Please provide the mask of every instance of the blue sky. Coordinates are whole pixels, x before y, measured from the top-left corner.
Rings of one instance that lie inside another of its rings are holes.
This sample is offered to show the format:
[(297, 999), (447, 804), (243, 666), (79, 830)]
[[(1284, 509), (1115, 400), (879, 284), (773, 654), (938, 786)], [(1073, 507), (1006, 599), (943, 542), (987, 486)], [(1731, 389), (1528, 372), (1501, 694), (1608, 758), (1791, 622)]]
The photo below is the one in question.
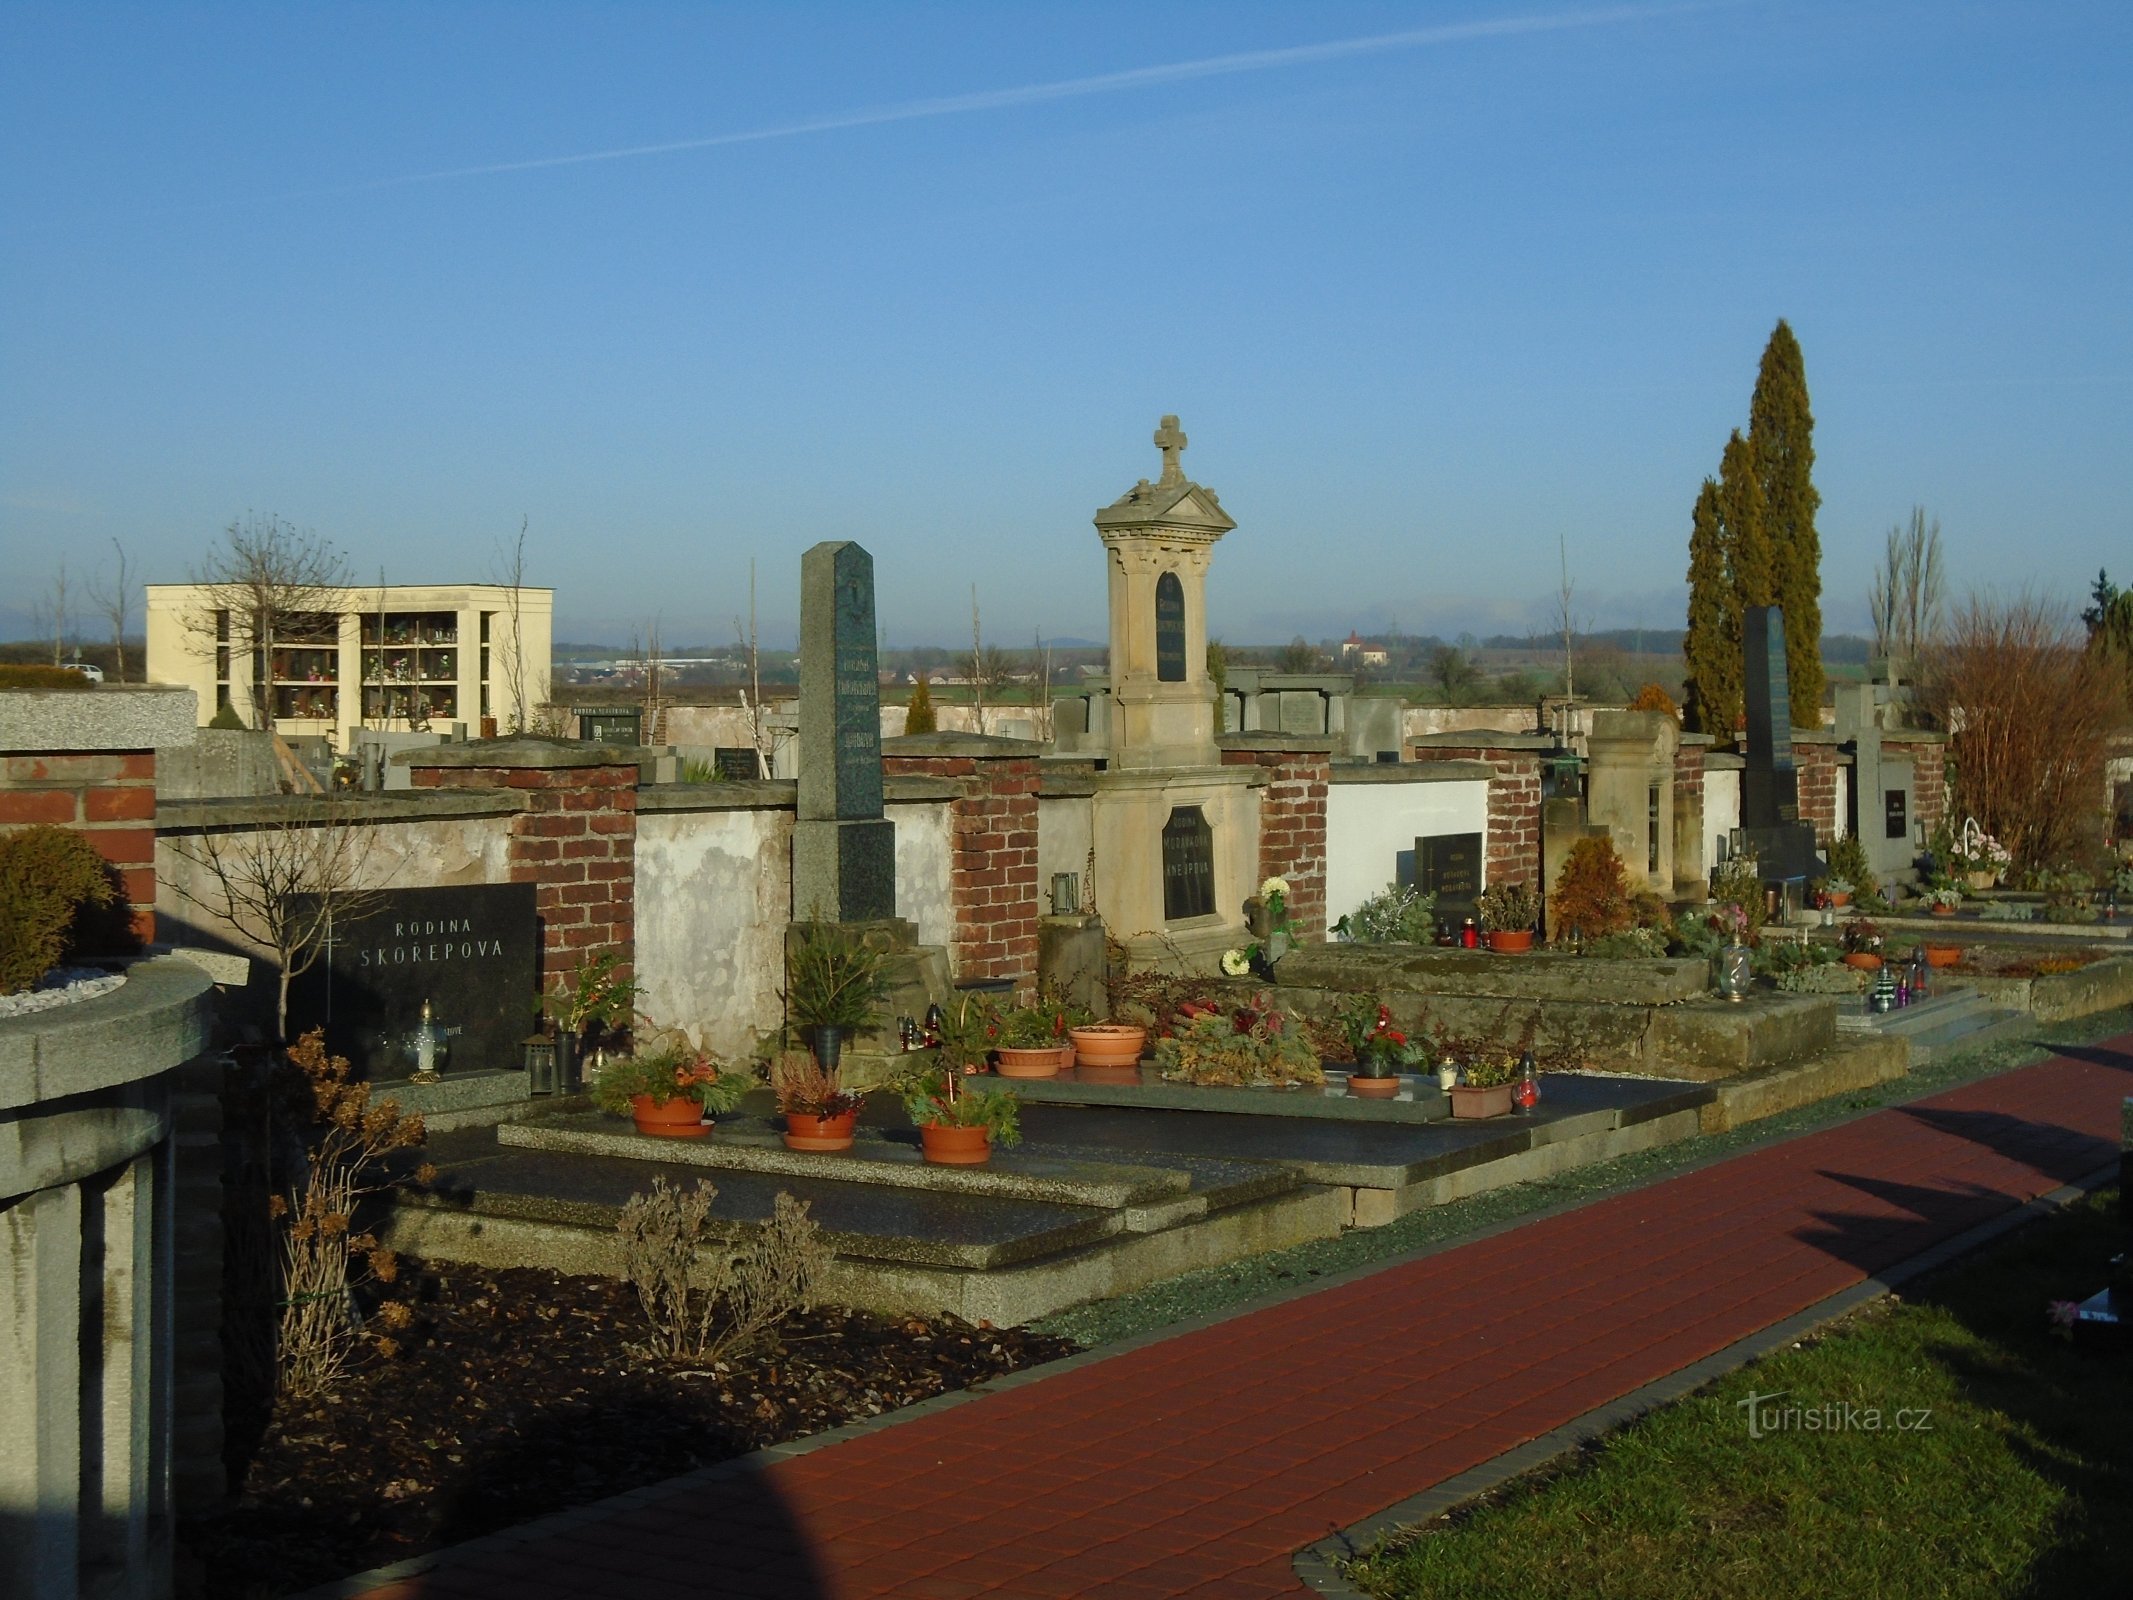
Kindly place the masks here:
[(525, 516), (531, 579), (557, 587), (560, 635), (620, 639), (656, 618), (666, 640), (730, 640), (754, 557), (766, 638), (792, 636), (800, 551), (820, 538), (858, 538), (874, 552), (888, 644), (966, 639), (973, 581), (991, 638), (1102, 634), (1105, 590), (1091, 513), (1158, 466), (1149, 434), (1173, 410), (1192, 439), (1184, 463), (1237, 517), (1209, 579), (1211, 631), (1246, 643), (1378, 628), (1485, 633), (1550, 615), (1561, 537), (1590, 624), (1679, 628), (1690, 504), (1746, 406), (1762, 344), (1780, 315), (1802, 339), (1815, 407), (1827, 623), (1856, 630), (1885, 531), (1919, 502), (1940, 518), (1953, 585), (2080, 595), (2100, 565), (2133, 579), (2133, 8), (2120, 3), (1754, 3), (1700, 7), (1477, 4), (5, 6), (0, 18), (0, 637), (21, 634), (63, 551), (76, 586), (120, 538), (147, 579), (177, 581), (235, 516), (270, 511), (333, 539), (367, 581), (479, 580)]

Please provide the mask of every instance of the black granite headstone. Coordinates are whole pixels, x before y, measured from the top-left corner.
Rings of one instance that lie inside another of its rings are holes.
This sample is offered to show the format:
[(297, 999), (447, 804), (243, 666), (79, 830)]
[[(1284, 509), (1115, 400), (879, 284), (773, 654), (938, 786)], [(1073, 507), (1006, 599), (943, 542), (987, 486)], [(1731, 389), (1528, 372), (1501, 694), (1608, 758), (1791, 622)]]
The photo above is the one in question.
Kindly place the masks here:
[(1437, 896), (1437, 916), (1459, 918), (1470, 914), (1481, 890), (1483, 835), (1476, 832), (1449, 835), (1419, 836), (1415, 839), (1416, 880), (1418, 888)]
[(1198, 805), (1174, 808), (1161, 833), (1164, 893), (1164, 914), (1167, 921), (1211, 915), (1215, 910), (1212, 829)]
[(1784, 618), (1780, 607), (1749, 607), (1743, 614), (1744, 678), (1746, 748), (1741, 783), (1742, 849), (1758, 861), (1762, 879), (1768, 884), (1817, 876), (1822, 869), (1812, 828), (1800, 824), (1796, 766), (1793, 758)]
[(523, 1065), (522, 1043), (534, 1028), (540, 929), (532, 883), (400, 889), (377, 892), (358, 916), (338, 915), (317, 962), (292, 982), (288, 1017), (292, 1037), (322, 1026), (329, 1051), (348, 1057), (360, 1075), (371, 1079), (404, 1078), (416, 1067), (406, 1048), (427, 999), (435, 1026), (456, 1030), (446, 1036), (443, 1070), (518, 1069)]
[(1157, 680), (1167, 682), (1184, 682), (1188, 676), (1186, 637), (1185, 599), (1182, 584), (1174, 572), (1165, 572), (1159, 576), (1155, 590)]
[(812, 546), (802, 557), (799, 771), (793, 854), (794, 906), (801, 917), (837, 921), (868, 921), (895, 915), (894, 825), (883, 816), (874, 570), (870, 554), (855, 542), (833, 541)]

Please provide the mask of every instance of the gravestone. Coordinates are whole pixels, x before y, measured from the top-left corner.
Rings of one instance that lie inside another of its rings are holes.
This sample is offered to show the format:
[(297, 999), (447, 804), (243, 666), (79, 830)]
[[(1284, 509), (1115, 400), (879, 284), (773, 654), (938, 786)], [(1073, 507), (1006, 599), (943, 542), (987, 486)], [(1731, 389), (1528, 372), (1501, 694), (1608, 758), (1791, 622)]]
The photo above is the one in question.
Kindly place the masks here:
[(794, 912), (796, 919), (850, 922), (890, 918), (895, 915), (894, 828), (883, 816), (873, 565), (870, 554), (854, 542), (819, 543), (803, 554), (800, 686), (800, 770), (793, 852)]
[(1744, 687), (1747, 741), (1741, 781), (1742, 852), (1757, 860), (1764, 883), (1781, 883), (1818, 876), (1825, 869), (1817, 853), (1813, 828), (1799, 822), (1797, 779), (1790, 734), (1791, 720), (1783, 613), (1780, 607), (1750, 607), (1743, 613)]
[(1437, 896), (1436, 913), (1440, 920), (1461, 921), (1472, 914), (1481, 889), (1484, 836), (1477, 831), (1457, 834), (1416, 837), (1414, 853), (1414, 880), (1417, 888)]
[(1172, 921), (1211, 915), (1215, 909), (1212, 829), (1199, 806), (1175, 807), (1164, 826), (1161, 835), (1165, 921)]
[(523, 1041), (534, 1028), (541, 937), (533, 884), (527, 883), (384, 890), (369, 896), (358, 914), (339, 913), (314, 965), (291, 982), (289, 1017), (291, 1037), (322, 1026), (329, 1051), (346, 1056), (365, 1079), (405, 1078), (417, 1065), (406, 1049), (428, 1000), (434, 1025), (446, 1029), (444, 1071), (517, 1070), (523, 1066)]
[(1186, 621), (1183, 586), (1174, 572), (1164, 572), (1158, 578), (1155, 589), (1156, 656), (1158, 682), (1184, 682), (1187, 676)]

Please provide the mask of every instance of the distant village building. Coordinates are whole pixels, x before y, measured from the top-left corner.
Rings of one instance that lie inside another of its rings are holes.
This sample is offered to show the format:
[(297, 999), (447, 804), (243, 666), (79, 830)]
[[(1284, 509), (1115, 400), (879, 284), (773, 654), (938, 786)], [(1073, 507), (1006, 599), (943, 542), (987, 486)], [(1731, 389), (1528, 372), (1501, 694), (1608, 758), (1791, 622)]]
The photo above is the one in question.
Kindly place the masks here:
[(1340, 655), (1346, 661), (1363, 668), (1387, 666), (1391, 657), (1386, 647), (1368, 642), (1352, 630), (1350, 635), (1340, 644)]
[(146, 674), (148, 681), (194, 689), (203, 726), (228, 706), (249, 726), (260, 726), (254, 684), (264, 683), (276, 729), (286, 734), (329, 736), (340, 751), (350, 750), (354, 728), (446, 730), (454, 722), (474, 727), (494, 717), (502, 731), (526, 727), (549, 696), (554, 590), (494, 585), (352, 587), (338, 591), (333, 609), (278, 620), (269, 663), (248, 646), (243, 623), (218, 607), (210, 587), (186, 584), (146, 585)]

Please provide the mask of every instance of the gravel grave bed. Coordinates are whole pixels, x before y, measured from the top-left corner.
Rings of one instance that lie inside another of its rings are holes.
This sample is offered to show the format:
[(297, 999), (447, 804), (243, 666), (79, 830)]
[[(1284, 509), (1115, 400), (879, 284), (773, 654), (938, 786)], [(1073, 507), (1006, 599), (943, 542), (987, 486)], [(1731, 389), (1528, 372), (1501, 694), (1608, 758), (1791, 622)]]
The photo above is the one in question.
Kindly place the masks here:
[(530, 1269), (488, 1270), (441, 1263), (415, 1269), (417, 1324), (394, 1359), (368, 1358), (324, 1398), (276, 1405), (228, 1510), (179, 1529), (179, 1593), (225, 1600), (265, 1600), (472, 1538), (1076, 1352), (1073, 1340), (939, 1316), (899, 1319), (827, 1306), (796, 1315), (757, 1347), (712, 1366), (663, 1366), (635, 1351), (647, 1332), (633, 1289), (617, 1281)]

